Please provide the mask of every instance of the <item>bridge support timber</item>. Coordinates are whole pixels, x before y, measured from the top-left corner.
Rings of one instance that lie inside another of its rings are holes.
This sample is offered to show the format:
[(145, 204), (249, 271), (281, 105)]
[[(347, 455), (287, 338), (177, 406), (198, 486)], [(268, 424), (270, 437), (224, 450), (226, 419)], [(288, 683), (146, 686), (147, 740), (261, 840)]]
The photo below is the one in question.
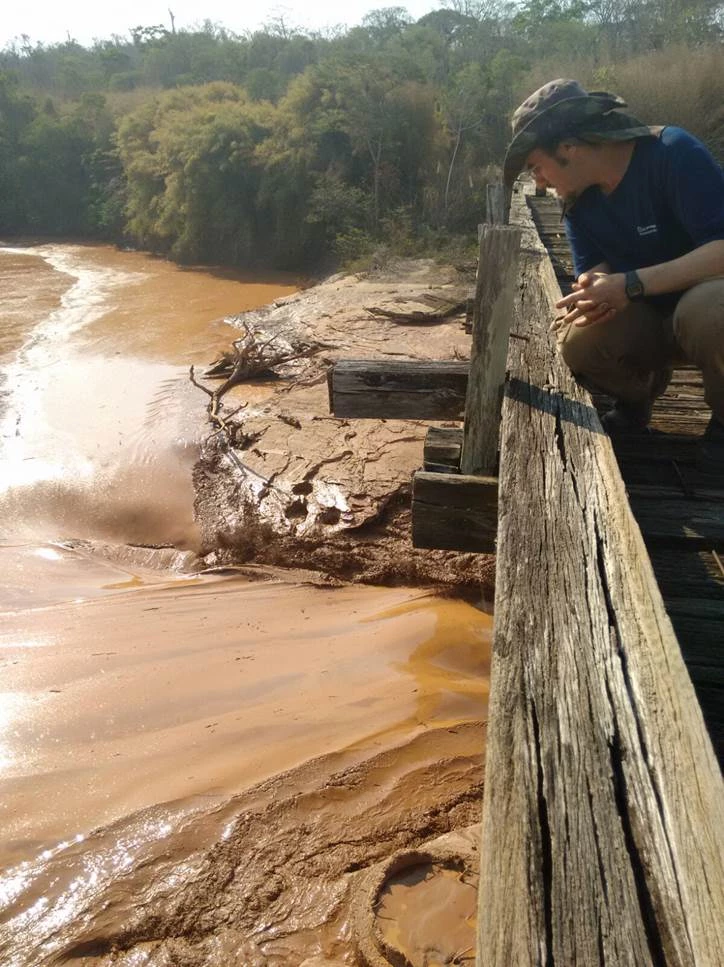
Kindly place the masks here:
[(517, 189), (510, 221), (523, 226), (520, 297), (514, 327), (522, 338), (511, 340), (502, 415), (495, 618), (482, 835), (477, 967), (633, 965), (716, 967), (724, 949), (724, 795), (719, 767), (639, 529), (632, 514), (613, 450), (589, 397), (558, 358), (548, 330), (560, 292), (550, 262), (532, 226), (523, 192)]

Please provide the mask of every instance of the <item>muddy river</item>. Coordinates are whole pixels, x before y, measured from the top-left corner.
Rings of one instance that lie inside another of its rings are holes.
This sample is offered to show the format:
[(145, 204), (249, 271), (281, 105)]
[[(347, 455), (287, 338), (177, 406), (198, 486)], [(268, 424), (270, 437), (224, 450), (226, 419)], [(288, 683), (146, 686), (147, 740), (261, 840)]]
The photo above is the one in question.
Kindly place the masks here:
[[(0, 589), (0, 962), (9, 967), (34, 967), (82, 958), (85, 965), (262, 965), (385, 964), (390, 937), (411, 964), (472, 963), (475, 854), (491, 625), (489, 617), (467, 603), (414, 588), (326, 587), (283, 569), (260, 568), (242, 575), (198, 573), (191, 473), (206, 427), (203, 396), (188, 381), (189, 365), (209, 363), (238, 333), (223, 317), (294, 292), (294, 279), (247, 279), (229, 272), (184, 269), (145, 255), (106, 247), (52, 244), (0, 247), (0, 550), (3, 579)], [(373, 911), (385, 910), (383, 931)]]

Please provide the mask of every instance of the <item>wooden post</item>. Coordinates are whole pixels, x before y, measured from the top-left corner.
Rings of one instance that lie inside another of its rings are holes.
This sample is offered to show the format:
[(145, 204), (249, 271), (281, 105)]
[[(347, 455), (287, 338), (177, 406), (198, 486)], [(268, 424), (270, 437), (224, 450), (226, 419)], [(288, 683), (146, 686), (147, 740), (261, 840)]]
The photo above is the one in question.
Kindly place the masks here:
[(430, 427), (427, 432), (424, 444), (424, 469), (433, 472), (459, 473), (462, 444), (462, 428)]
[(504, 188), (502, 183), (494, 183), (486, 185), (486, 198), (487, 220), (488, 224), (502, 225), (505, 221), (504, 198)]
[(485, 225), (481, 239), (473, 327), (473, 340), (465, 412), (466, 414), (461, 469), (464, 474), (494, 475), (496, 469), (501, 401), (517, 277), (521, 231), (519, 227)]

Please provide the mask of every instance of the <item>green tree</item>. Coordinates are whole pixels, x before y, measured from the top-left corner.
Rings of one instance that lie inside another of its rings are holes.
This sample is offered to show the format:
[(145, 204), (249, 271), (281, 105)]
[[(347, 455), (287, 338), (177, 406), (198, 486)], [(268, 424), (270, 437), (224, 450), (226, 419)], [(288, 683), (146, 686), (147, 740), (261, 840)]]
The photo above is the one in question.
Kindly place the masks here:
[(119, 151), (128, 183), (127, 205), (128, 231), (144, 245), (167, 252), (182, 261), (224, 261), (236, 264), (254, 260), (262, 233), (257, 221), (256, 200), (260, 172), (254, 150), (267, 134), (272, 122), (271, 107), (249, 101), (242, 89), (218, 82), (202, 87), (190, 87), (160, 95), (121, 122), (118, 133)]
[(486, 94), (489, 83), (487, 75), (478, 64), (468, 64), (458, 72), (451, 80), (441, 99), (443, 114), (452, 145), (452, 149), (448, 166), (444, 194), (444, 222), (448, 223), (451, 186), (455, 165), (465, 135), (480, 127), (483, 122), (486, 108)]

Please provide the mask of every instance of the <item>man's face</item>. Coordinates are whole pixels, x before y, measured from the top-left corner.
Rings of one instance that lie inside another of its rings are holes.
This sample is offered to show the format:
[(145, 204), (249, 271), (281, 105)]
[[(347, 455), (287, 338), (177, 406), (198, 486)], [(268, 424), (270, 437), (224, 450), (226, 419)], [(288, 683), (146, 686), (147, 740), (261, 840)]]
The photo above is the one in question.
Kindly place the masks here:
[(580, 157), (575, 145), (563, 143), (559, 145), (552, 155), (538, 148), (533, 150), (526, 159), (526, 169), (532, 176), (537, 188), (553, 188), (561, 199), (568, 201), (573, 200), (590, 183), (586, 180)]

